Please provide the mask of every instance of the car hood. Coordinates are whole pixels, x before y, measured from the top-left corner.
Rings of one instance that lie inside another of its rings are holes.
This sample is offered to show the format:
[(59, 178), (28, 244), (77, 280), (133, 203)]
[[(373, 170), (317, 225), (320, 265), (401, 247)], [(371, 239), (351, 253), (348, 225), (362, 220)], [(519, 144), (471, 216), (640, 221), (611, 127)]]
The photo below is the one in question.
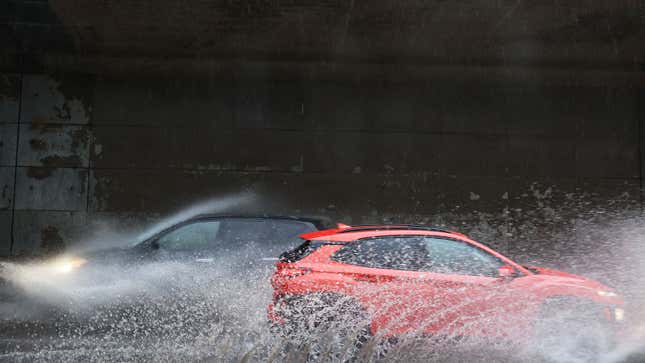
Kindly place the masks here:
[(560, 284), (572, 285), (597, 290), (616, 292), (613, 289), (593, 279), (558, 270), (554, 269), (536, 266), (530, 266), (531, 265), (524, 267), (544, 278)]
[(84, 258), (89, 262), (100, 263), (128, 263), (137, 260), (142, 257), (142, 253), (135, 248), (129, 247), (131, 248), (115, 248), (89, 251), (77, 254), (73, 256)]

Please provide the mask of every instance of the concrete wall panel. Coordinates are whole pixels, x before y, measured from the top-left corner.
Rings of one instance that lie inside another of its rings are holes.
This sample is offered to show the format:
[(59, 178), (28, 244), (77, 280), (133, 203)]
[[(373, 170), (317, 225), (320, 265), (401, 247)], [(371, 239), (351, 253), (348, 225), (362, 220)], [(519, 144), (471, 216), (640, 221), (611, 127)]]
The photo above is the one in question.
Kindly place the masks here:
[(98, 168), (177, 168), (201, 170), (205, 169), (216, 170), (238, 170), (295, 171), (302, 169), (302, 155), (306, 147), (303, 140), (305, 134), (299, 132), (271, 130), (267, 129), (224, 130), (214, 127), (195, 127), (191, 128), (177, 127), (160, 128), (154, 127), (96, 127), (94, 131), (95, 140), (93, 164)]
[(11, 239), (12, 217), (12, 212), (5, 210), (0, 210), (0, 256), (6, 256), (10, 255)]
[(16, 164), (16, 152), (18, 132), (18, 124), (0, 124), (0, 166), (12, 166)]
[(636, 138), (629, 134), (617, 139), (609, 137), (604, 138), (584, 139), (579, 140), (576, 144), (576, 165), (575, 174), (581, 177), (614, 178), (623, 178), (628, 179), (639, 178), (640, 175), (639, 170), (640, 145), (636, 142)]
[(211, 197), (240, 191), (256, 182), (262, 175), (242, 173), (234, 173), (230, 174), (205, 170), (147, 169), (123, 170), (97, 169), (92, 173), (89, 206), (89, 212), (133, 212), (137, 213), (155, 211), (162, 213), (167, 213), (179, 207), (202, 201)]
[(68, 167), (89, 167), (90, 131), (86, 126), (70, 126), (58, 124), (32, 124), (22, 124), (20, 128), (20, 143), (18, 157), (18, 165), (25, 166)]
[(221, 129), (227, 129), (232, 127), (232, 116), (233, 88), (231, 82), (185, 80), (174, 78), (168, 80), (158, 79), (148, 80), (126, 79), (104, 79), (97, 81), (94, 90), (94, 101), (93, 106), (94, 122), (99, 125), (158, 126), (199, 127), (217, 127)]
[(63, 252), (67, 246), (81, 241), (89, 232), (86, 227), (86, 217), (85, 213), (50, 211), (21, 210), (15, 212), (14, 227), (14, 243), (13, 254), (17, 255), (26, 254), (50, 254)]
[(442, 151), (442, 135), (430, 134), (396, 133), (346, 132), (320, 131), (307, 135), (304, 162), (304, 170), (310, 172), (321, 172), (344, 173), (348, 175), (367, 173), (399, 173), (422, 172), (438, 173), (444, 165), (438, 161)]
[(16, 189), (16, 199), (15, 208), (22, 210), (46, 210), (69, 211), (82, 211), (86, 209), (87, 199), (87, 170), (83, 169), (61, 168), (29, 167), (19, 167), (17, 172)]
[[(347, 80), (335, 83), (301, 79), (285, 80), (235, 78), (227, 81), (93, 78), (72, 76), (27, 75), (25, 83), (27, 103), (20, 128), (16, 208), (20, 215), (20, 249), (41, 248), (42, 230), (27, 231), (27, 219), (54, 221), (41, 223), (61, 231), (74, 229), (80, 217), (63, 217), (68, 212), (98, 221), (103, 214), (118, 218), (153, 218), (212, 197), (225, 196), (251, 188), (264, 199), (254, 207), (260, 213), (327, 215), (353, 223), (404, 222), (444, 224), (495, 239), (496, 247), (512, 249), (515, 222), (548, 216), (523, 215), (524, 211), (543, 208), (550, 197), (565, 204), (567, 195), (592, 186), (581, 183), (583, 178), (598, 187), (598, 200), (626, 192), (633, 201), (634, 181), (639, 180), (638, 149), (638, 122), (630, 91), (571, 86), (545, 87), (449, 82), (380, 83), (373, 80)], [(560, 192), (556, 198), (532, 185), (535, 179)], [(16, 128), (5, 123), (3, 136), (10, 144)], [(13, 160), (7, 156), (8, 181)], [(599, 187), (605, 180), (616, 180), (615, 184)], [(79, 100), (77, 111), (71, 112), (73, 100)], [(73, 239), (62, 236), (66, 245)]]
[(14, 188), (14, 167), (0, 167), (0, 211), (9, 211), (13, 208)]
[(581, 136), (587, 137), (592, 136), (605, 137), (609, 134), (627, 136), (626, 132), (636, 129), (638, 124), (635, 113), (633, 88), (617, 89), (609, 87), (568, 87), (564, 86), (534, 87), (525, 86), (511, 88), (506, 94), (508, 108), (507, 122), (510, 134), (566, 137)]
[(403, 215), (428, 215), (439, 214), (445, 211), (472, 210), (501, 212), (508, 197), (510, 180), (503, 178), (440, 178), (422, 174), (410, 175), (377, 175), (363, 174), (353, 175), (349, 178), (343, 174), (229, 173), (208, 172), (194, 173), (176, 170), (162, 171), (95, 171), (95, 186), (91, 189), (91, 212), (135, 212), (140, 213), (152, 210), (170, 212), (180, 204), (185, 205), (215, 196), (241, 192), (249, 188), (257, 191), (260, 198), (258, 205), (260, 212), (278, 211), (283, 213), (296, 210), (301, 212), (350, 216), (356, 221), (371, 216), (376, 217), (393, 213)]
[(507, 139), (505, 135), (471, 134), (446, 134), (442, 136), (442, 142), (439, 161), (446, 175), (479, 176), (503, 176), (507, 175), (508, 162), (509, 155), (514, 151), (507, 145)]
[(304, 128), (308, 101), (307, 92), (303, 85), (298, 82), (267, 82), (258, 84), (241, 83), (236, 85), (234, 94), (235, 126), (241, 128), (267, 128), (299, 130)]
[(559, 136), (519, 135), (509, 135), (507, 160), (508, 176), (536, 178), (547, 176), (556, 178), (561, 177), (575, 177), (576, 169), (576, 149), (575, 140), (570, 138)]
[(365, 115), (366, 110), (362, 106), (361, 100), (363, 99), (362, 92), (363, 88), (351, 82), (343, 83), (321, 83), (316, 87), (312, 87), (310, 91), (310, 100), (306, 107), (306, 114), (309, 122), (315, 130), (367, 130), (372, 124), (371, 120)]
[(20, 74), (8, 73), (0, 73), (0, 124), (7, 123), (14, 123), (18, 122), (19, 106), (20, 78)]
[(67, 78), (63, 80), (57, 80), (48, 75), (38, 74), (27, 74), (23, 76), (22, 91), (22, 100), (21, 123), (29, 123), (40, 125), (49, 123), (80, 124), (87, 124), (91, 118), (91, 109), (87, 106), (92, 97), (92, 87), (90, 81), (84, 78)]

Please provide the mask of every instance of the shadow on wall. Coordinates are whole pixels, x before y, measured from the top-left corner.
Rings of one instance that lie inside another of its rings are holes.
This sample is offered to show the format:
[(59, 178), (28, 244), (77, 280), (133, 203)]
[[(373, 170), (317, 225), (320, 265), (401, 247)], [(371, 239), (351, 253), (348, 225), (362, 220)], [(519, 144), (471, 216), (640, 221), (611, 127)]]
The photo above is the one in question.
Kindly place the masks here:
[[(78, 42), (74, 41), (70, 31), (63, 23), (52, 6), (52, 1), (7, 0), (0, 4), (0, 24), (5, 25), (0, 33), (0, 41), (4, 44), (14, 44), (16, 55), (25, 55), (23, 65), (31, 68), (38, 66), (38, 56), (48, 52), (68, 52), (75, 53), (78, 48)], [(22, 69), (15, 69), (16, 73)], [(11, 53), (9, 49), (5, 50)]]

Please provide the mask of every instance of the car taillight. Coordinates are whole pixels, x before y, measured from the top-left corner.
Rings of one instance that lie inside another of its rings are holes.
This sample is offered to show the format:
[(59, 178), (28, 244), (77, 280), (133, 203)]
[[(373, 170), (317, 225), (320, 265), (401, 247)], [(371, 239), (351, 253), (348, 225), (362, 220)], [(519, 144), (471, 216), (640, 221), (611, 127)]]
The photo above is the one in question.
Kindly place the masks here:
[(280, 290), (282, 285), (288, 280), (308, 274), (312, 272), (311, 268), (293, 266), (289, 264), (278, 263), (276, 272), (274, 274), (271, 279), (271, 284), (274, 289)]

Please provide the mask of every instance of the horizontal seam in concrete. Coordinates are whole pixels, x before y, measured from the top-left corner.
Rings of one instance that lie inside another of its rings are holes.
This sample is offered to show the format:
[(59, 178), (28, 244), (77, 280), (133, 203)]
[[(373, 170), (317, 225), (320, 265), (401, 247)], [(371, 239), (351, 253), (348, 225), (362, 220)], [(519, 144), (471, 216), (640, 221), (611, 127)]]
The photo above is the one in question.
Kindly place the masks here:
[(19, 26), (27, 26), (37, 28), (58, 28), (65, 31), (68, 29), (62, 24), (48, 23), (29, 22), (23, 21), (17, 21), (12, 23), (12, 25)]
[(15, 211), (18, 212), (50, 212), (71, 213), (84, 213), (87, 212), (83, 209), (44, 209), (32, 208), (26, 209), (16, 208)]
[[(521, 175), (497, 176), (491, 175), (478, 175), (470, 174), (466, 175), (456, 174), (445, 174), (437, 173), (433, 170), (421, 170), (410, 173), (403, 173), (399, 172), (393, 173), (373, 173), (363, 172), (356, 174), (349, 172), (328, 172), (314, 171), (292, 172), (285, 169), (279, 170), (270, 170), (230, 169), (221, 169), (169, 167), (155, 168), (132, 167), (128, 168), (118, 167), (91, 167), (90, 171), (165, 171), (179, 171), (194, 172), (211, 173), (215, 174), (225, 172), (247, 174), (274, 174), (297, 175), (325, 175), (378, 176), (401, 176), (405, 177), (410, 176), (421, 176), (424, 174), (431, 174), (446, 178), (470, 177), (475, 178), (519, 179), (532, 178), (555, 180), (573, 180), (577, 179), (592, 180), (639, 180), (638, 175), (632, 176), (600, 177), (590, 176), (553, 176), (529, 175), (525, 176)], [(69, 169), (88, 169), (86, 168), (78, 167)], [(56, 169), (56, 167), (46, 167), (49, 168)]]
[(25, 125), (36, 125), (39, 127), (48, 127), (75, 126), (87, 126), (90, 124), (88, 123), (82, 123), (60, 122), (45, 122), (41, 123), (39, 122), (35, 123), (30, 121), (22, 121), (18, 124), (22, 126)]
[[(349, 133), (380, 135), (390, 134), (405, 135), (430, 135), (439, 136), (443, 135), (456, 136), (479, 136), (488, 137), (492, 136), (503, 137), (513, 136), (536, 137), (547, 137), (551, 140), (565, 140), (579, 136), (575, 133), (569, 133), (555, 132), (552, 134), (547, 133), (497, 132), (470, 132), (448, 131), (434, 131), (406, 129), (319, 129), (308, 127), (302, 128), (294, 128), (248, 127), (239, 127), (219, 129), (226, 132), (237, 131), (268, 131), (311, 134), (327, 134), (331, 133), (342, 134), (351, 134)], [(194, 127), (151, 125), (129, 124), (122, 124), (118, 125), (110, 124), (98, 124), (94, 123), (92, 126), (94, 130), (107, 129), (111, 128), (115, 129), (122, 128), (161, 129), (173, 130), (174, 129), (190, 129)], [(584, 139), (594, 140), (596, 137), (589, 137)], [(601, 139), (600, 135), (596, 138)]]
[(80, 165), (78, 166), (67, 165), (61, 166), (54, 166), (48, 165), (50, 166), (38, 165), (18, 164), (16, 165), (12, 165), (12, 167), (23, 168), (29, 168), (50, 169), (89, 169), (87, 168), (89, 167)]
[[(266, 52), (252, 55), (247, 54), (242, 57), (224, 57), (216, 54), (197, 60), (193, 57), (182, 54), (176, 54), (169, 57), (170, 62), (188, 63), (192, 64), (206, 61), (211, 69), (215, 64), (221, 67), (232, 66), (239, 68), (252, 69), (256, 67), (274, 66), (290, 68), (297, 66), (305, 68), (335, 69), (340, 66), (367, 66), (373, 71), (381, 71), (386, 68), (392, 68), (436, 69), (447, 72), (468, 68), (470, 72), (497, 72), (505, 74), (523, 73), (529, 70), (539, 73), (548, 72), (554, 73), (558, 72), (570, 76), (572, 71), (580, 73), (590, 72), (640, 74), (645, 75), (640, 69), (634, 69), (634, 61), (596, 61), (592, 63), (576, 61), (568, 62), (534, 62), (518, 60), (501, 62), (492, 58), (488, 61), (462, 61), (458, 63), (449, 63), (438, 58), (418, 56), (394, 57), (389, 59), (377, 56), (373, 58), (344, 56), (335, 55), (325, 58), (318, 54), (310, 58), (300, 58), (293, 61), (289, 61), (268, 57)], [(97, 60), (105, 64), (121, 64), (128, 61), (144, 65), (152, 60), (158, 60), (158, 54), (140, 53), (135, 53), (131, 51), (125, 55), (114, 52), (110, 55), (100, 54), (86, 54), (79, 62), (90, 62)], [(78, 57), (65, 53), (60, 54), (50, 53), (56, 55), (55, 59), (59, 62), (65, 57), (75, 63), (79, 61)], [(44, 65), (53, 57), (49, 56), (42, 59)], [(243, 75), (240, 79), (246, 79)]]

